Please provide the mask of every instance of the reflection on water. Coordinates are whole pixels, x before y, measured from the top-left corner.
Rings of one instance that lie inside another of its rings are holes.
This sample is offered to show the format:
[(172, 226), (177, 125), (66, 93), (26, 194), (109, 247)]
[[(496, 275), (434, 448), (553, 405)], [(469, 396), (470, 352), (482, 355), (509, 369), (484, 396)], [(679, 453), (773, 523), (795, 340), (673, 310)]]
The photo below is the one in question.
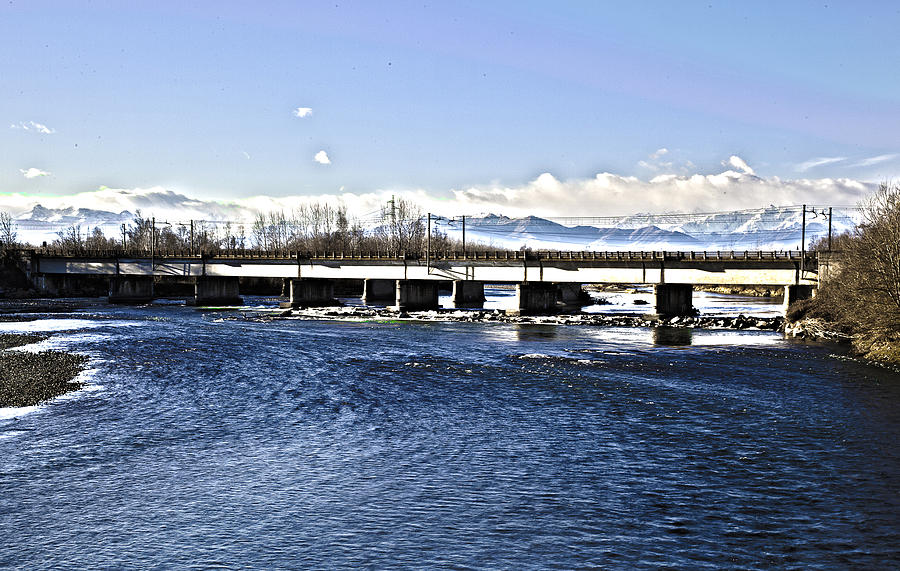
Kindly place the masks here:
[[(693, 306), (703, 315), (722, 315), (735, 316), (739, 314), (773, 317), (783, 314), (781, 298), (732, 295), (695, 291), (693, 295)], [(623, 291), (589, 292), (594, 302), (579, 309), (586, 313), (615, 314), (644, 314), (653, 312), (654, 297), (652, 291), (652, 286), (637, 286)], [(454, 306), (451, 295), (444, 293), (439, 296), (439, 306), (449, 309), (472, 309), (481, 307), (486, 310), (509, 310), (517, 308), (516, 288), (486, 285), (484, 289), (485, 301), (481, 304)], [(364, 305), (359, 297), (339, 298), (344, 305), (356, 307)], [(372, 307), (384, 307), (392, 304), (392, 302), (371, 303)]]
[(555, 326), (547, 326), (522, 324), (515, 326), (516, 338), (520, 341), (547, 340), (553, 340), (557, 338), (559, 333), (559, 328)]
[(665, 327), (657, 327), (652, 330), (653, 342), (655, 345), (670, 346), (688, 346), (692, 344), (693, 330), (689, 328)]

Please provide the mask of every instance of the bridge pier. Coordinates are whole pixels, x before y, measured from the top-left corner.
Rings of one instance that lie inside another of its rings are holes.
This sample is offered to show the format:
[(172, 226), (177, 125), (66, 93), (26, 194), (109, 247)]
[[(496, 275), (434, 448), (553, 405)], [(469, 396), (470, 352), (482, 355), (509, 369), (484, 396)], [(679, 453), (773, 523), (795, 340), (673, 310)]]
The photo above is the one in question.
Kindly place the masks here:
[(396, 280), (396, 309), (399, 311), (412, 311), (435, 310), (439, 308), (438, 282), (430, 280)]
[(109, 303), (118, 304), (137, 304), (150, 303), (154, 298), (154, 280), (153, 276), (116, 276), (109, 279), (109, 290), (108, 299)]
[(507, 311), (508, 314), (515, 315), (542, 314), (555, 313), (558, 295), (558, 288), (556, 284), (543, 282), (521, 282), (516, 285), (517, 309)]
[(383, 279), (364, 279), (364, 283), (362, 299), (363, 304), (368, 305), (372, 303), (387, 302), (396, 302), (396, 284), (395, 280)]
[(290, 279), (290, 305), (295, 308), (304, 307), (328, 306), (339, 305), (334, 296), (334, 281), (330, 279), (326, 279), (307, 278), (305, 279)]
[(558, 293), (558, 300), (563, 307), (569, 309), (579, 309), (584, 305), (590, 304), (590, 297), (582, 288), (582, 283), (567, 282), (557, 283)]
[(239, 277), (207, 276), (198, 276), (195, 282), (195, 305), (199, 306), (222, 305), (241, 305), (243, 301), (239, 293)]
[(795, 302), (807, 299), (809, 299), (815, 295), (815, 287), (811, 285), (788, 285), (784, 287), (784, 300), (783, 307), (785, 314), (790, 305)]
[(656, 315), (663, 317), (685, 316), (694, 315), (694, 310), (692, 303), (692, 294), (693, 290), (691, 284), (656, 284), (654, 288), (656, 307)]
[(454, 280), (452, 290), (452, 303), (453, 307), (482, 307), (485, 300), (484, 289), (484, 282), (468, 280)]
[(102, 295), (106, 290), (106, 279), (101, 276), (95, 276), (71, 274), (38, 274), (32, 276), (31, 284), (43, 294), (58, 297), (94, 297)]

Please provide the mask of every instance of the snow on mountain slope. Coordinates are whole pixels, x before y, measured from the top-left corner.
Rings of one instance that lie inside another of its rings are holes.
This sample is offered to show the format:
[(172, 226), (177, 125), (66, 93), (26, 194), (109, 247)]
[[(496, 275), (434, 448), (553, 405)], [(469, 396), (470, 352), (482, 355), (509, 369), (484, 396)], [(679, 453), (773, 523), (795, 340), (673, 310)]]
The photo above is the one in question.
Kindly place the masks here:
[[(624, 217), (584, 218), (551, 220), (535, 216), (514, 218), (493, 214), (466, 218), (466, 238), (469, 243), (480, 243), (500, 248), (518, 248), (576, 250), (746, 250), (797, 249), (800, 245), (802, 215), (798, 207), (770, 207), (763, 209), (703, 214), (642, 214)], [(73, 225), (80, 225), (85, 233), (99, 226), (107, 236), (118, 236), (121, 225), (133, 223), (134, 215), (126, 210), (118, 213), (84, 208), (50, 209), (37, 204), (31, 211), (17, 218), (16, 223), (20, 239), (35, 244), (53, 241), (57, 232)], [(806, 230), (808, 241), (828, 234), (828, 219), (822, 212), (807, 213)], [(461, 220), (433, 219), (435, 229), (457, 239), (462, 237)], [(833, 232), (837, 234), (854, 227), (852, 212), (834, 211)]]

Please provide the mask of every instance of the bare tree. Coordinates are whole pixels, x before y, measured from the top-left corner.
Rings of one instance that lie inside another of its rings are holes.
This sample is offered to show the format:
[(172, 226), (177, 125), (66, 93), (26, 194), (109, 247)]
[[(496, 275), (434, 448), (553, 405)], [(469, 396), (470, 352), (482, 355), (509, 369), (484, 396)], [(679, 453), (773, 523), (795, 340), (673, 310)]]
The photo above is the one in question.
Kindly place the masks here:
[(862, 220), (852, 233), (840, 239), (841, 258), (839, 268), (820, 288), (816, 298), (790, 306), (788, 317), (794, 320), (804, 317), (819, 317), (827, 320), (853, 336), (855, 350), (864, 355), (880, 344), (900, 342), (900, 185), (883, 183), (875, 194), (861, 204)]
[(88, 250), (105, 250), (115, 248), (117, 244), (116, 240), (107, 238), (101, 228), (97, 225), (84, 240), (84, 247)]
[(396, 254), (403, 253), (419, 253), (424, 251), (426, 225), (421, 208), (414, 203), (405, 199), (392, 199), (388, 204), (382, 208), (381, 213), (382, 225), (376, 234), (383, 242), (382, 248)]
[(70, 252), (82, 252), (84, 249), (84, 240), (81, 227), (80, 225), (72, 225), (57, 232), (57, 237), (52, 243), (53, 247)]
[(0, 249), (7, 249), (16, 247), (18, 243), (17, 240), (17, 235), (12, 217), (8, 212), (0, 212)]
[(875, 194), (862, 204), (862, 219), (848, 244), (843, 272), (838, 276), (842, 287), (846, 292), (844, 316), (859, 328), (863, 328), (880, 335), (900, 332), (900, 185), (883, 183)]

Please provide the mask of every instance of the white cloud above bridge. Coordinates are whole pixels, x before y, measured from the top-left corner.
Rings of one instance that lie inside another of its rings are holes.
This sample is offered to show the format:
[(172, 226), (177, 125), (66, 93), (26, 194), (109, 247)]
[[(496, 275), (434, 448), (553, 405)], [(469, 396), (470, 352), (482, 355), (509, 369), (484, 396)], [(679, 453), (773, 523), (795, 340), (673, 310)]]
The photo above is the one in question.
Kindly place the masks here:
[(511, 216), (604, 216), (640, 213), (710, 212), (803, 204), (852, 206), (875, 189), (875, 184), (848, 178), (798, 178), (760, 177), (739, 157), (734, 156), (725, 161), (730, 168), (711, 174), (666, 174), (647, 179), (604, 172), (589, 178), (562, 180), (546, 172), (521, 185), (486, 184), (448, 190), (440, 193), (417, 189), (390, 188), (368, 193), (337, 192), (312, 195), (277, 196), (259, 195), (228, 201), (205, 200), (159, 186), (143, 188), (101, 188), (66, 196), (51, 196), (11, 193), (0, 196), (0, 209), (18, 216), (25, 214), (37, 203), (49, 208), (88, 208), (115, 212), (140, 210), (145, 214), (172, 221), (195, 219), (249, 221), (259, 212), (290, 211), (305, 203), (322, 202), (345, 205), (353, 216), (364, 217), (380, 210), (392, 196), (409, 200), (419, 205), (423, 211), (445, 216), (493, 213)]

